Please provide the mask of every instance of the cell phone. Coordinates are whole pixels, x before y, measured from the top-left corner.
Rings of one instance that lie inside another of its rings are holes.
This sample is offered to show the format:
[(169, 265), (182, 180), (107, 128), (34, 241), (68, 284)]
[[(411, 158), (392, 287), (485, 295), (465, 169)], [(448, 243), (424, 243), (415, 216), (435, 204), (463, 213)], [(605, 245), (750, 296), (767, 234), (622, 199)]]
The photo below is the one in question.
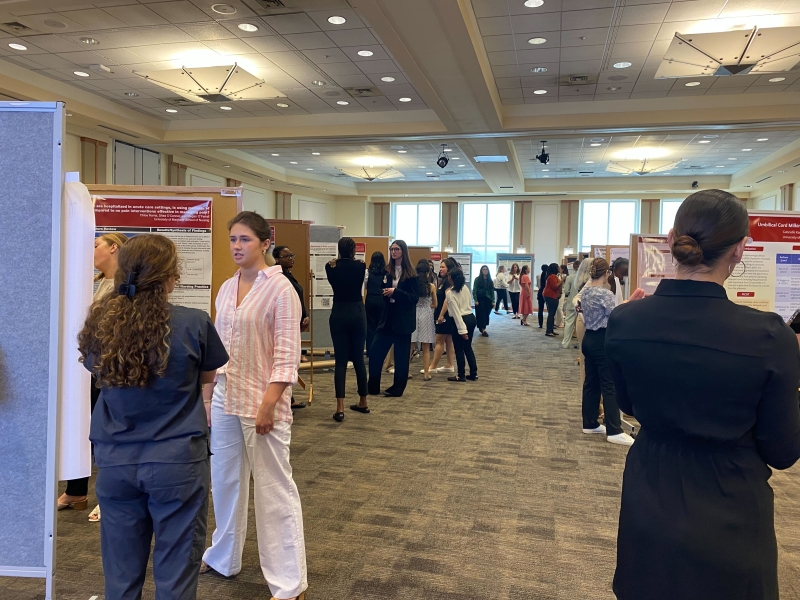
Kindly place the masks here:
[(797, 309), (787, 322), (789, 326), (796, 334), (800, 334), (800, 309)]

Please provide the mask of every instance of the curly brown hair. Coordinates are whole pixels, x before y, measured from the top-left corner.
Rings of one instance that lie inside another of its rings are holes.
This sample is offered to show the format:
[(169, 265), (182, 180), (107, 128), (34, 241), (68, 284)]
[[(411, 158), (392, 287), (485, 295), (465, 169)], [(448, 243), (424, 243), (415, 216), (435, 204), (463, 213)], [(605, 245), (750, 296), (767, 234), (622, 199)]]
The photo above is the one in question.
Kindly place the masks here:
[(167, 286), (170, 279), (179, 277), (179, 265), (177, 249), (171, 240), (161, 235), (145, 234), (131, 238), (119, 251), (118, 268), (114, 282), (117, 292), (122, 284), (132, 282), (136, 288), (132, 296), (120, 293), (111, 293), (92, 305), (83, 328), (78, 337), (81, 363), (90, 357), (89, 365), (99, 384), (110, 387), (145, 387), (153, 377), (163, 377), (169, 357), (170, 307), (167, 297)]

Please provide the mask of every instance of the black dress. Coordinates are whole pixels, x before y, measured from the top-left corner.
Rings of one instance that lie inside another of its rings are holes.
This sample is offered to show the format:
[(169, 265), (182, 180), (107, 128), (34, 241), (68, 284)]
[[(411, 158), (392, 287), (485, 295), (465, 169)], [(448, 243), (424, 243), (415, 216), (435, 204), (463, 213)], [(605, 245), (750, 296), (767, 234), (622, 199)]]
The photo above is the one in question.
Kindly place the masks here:
[(434, 310), (435, 333), (441, 335), (452, 335), (455, 330), (454, 327), (453, 320), (448, 313), (444, 313), (444, 322), (440, 324), (438, 320), (442, 313), (442, 309), (445, 301), (447, 286), (443, 286), (441, 287), (437, 287), (437, 306)]
[(368, 351), (371, 346), (373, 341), (384, 310), (383, 289), (383, 284), (386, 273), (382, 271), (376, 274), (369, 271), (366, 284), (366, 294), (365, 301), (367, 324), (366, 346)]
[(777, 555), (770, 467), (785, 470), (800, 458), (800, 412), (797, 395), (800, 367), (797, 338), (778, 315), (740, 306), (728, 300), (724, 288), (711, 282), (662, 280), (654, 296), (617, 307), (611, 314), (607, 331), (606, 353), (622, 411), (635, 415), (643, 426), (627, 457), (623, 483), (614, 592), (621, 600), (778, 600)]

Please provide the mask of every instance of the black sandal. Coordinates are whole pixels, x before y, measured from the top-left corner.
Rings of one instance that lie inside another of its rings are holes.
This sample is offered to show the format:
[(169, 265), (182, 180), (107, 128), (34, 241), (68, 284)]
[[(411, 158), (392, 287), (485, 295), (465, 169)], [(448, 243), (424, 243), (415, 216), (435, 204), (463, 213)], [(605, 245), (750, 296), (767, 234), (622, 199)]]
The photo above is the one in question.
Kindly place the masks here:
[(338, 422), (342, 422), (345, 418), (345, 414), (342, 412), (337, 412), (333, 414), (333, 419)]
[(453, 377), (448, 377), (447, 381), (460, 382), (464, 382), (467, 380), (463, 377), (455, 376)]
[(356, 404), (354, 405), (350, 405), (350, 409), (354, 411), (366, 414), (370, 413), (370, 409), (367, 407), (361, 407)]

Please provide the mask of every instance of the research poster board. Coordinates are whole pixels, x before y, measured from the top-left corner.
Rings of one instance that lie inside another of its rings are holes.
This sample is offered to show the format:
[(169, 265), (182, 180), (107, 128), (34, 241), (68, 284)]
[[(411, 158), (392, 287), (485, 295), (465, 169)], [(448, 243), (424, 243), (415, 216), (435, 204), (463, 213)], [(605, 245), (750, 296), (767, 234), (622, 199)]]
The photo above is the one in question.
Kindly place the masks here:
[(498, 253), (497, 256), (495, 274), (496, 275), (497, 270), (501, 265), (506, 267), (505, 268), (506, 275), (510, 272), (511, 266), (516, 263), (521, 270), (523, 266), (527, 265), (532, 274), (535, 262), (533, 254)]
[(750, 236), (753, 240), (745, 248), (742, 262), (734, 268), (725, 285), (729, 298), (737, 303), (765, 311), (776, 312), (787, 321), (800, 306), (800, 213), (776, 212), (754, 212), (749, 215)]
[(337, 243), (331, 242), (310, 242), (310, 261), (311, 269), (314, 274), (313, 299), (313, 309), (332, 309), (333, 301), (333, 291), (328, 281), (325, 266), (326, 264), (337, 257), (338, 253), (338, 247)]
[(676, 266), (673, 262), (671, 251), (667, 242), (667, 235), (647, 235), (631, 234), (631, 249), (629, 254), (632, 258), (629, 268), (629, 279), (630, 291), (640, 287), (648, 296), (653, 294), (661, 281), (665, 279), (674, 279), (676, 275)]
[(108, 232), (119, 232), (129, 237), (146, 233), (163, 235), (171, 239), (177, 247), (180, 258), (180, 279), (170, 297), (170, 302), (177, 305), (200, 309), (211, 313), (212, 264), (212, 198), (183, 198), (148, 196), (109, 196), (93, 197), (96, 227), (96, 237)]
[(630, 259), (630, 246), (623, 246), (609, 245), (607, 248), (607, 254), (606, 254), (609, 264), (613, 264), (616, 259), (621, 258)]
[(607, 246), (592, 245), (590, 250), (590, 254), (591, 258), (602, 258), (607, 259)]
[(471, 292), (472, 278), (472, 253), (449, 253), (447, 257), (455, 259), (460, 264), (465, 276), (467, 285)]
[(366, 263), (366, 251), (367, 247), (366, 243), (360, 242), (356, 242), (355, 247), (356, 245), (355, 252), (355, 259)]

